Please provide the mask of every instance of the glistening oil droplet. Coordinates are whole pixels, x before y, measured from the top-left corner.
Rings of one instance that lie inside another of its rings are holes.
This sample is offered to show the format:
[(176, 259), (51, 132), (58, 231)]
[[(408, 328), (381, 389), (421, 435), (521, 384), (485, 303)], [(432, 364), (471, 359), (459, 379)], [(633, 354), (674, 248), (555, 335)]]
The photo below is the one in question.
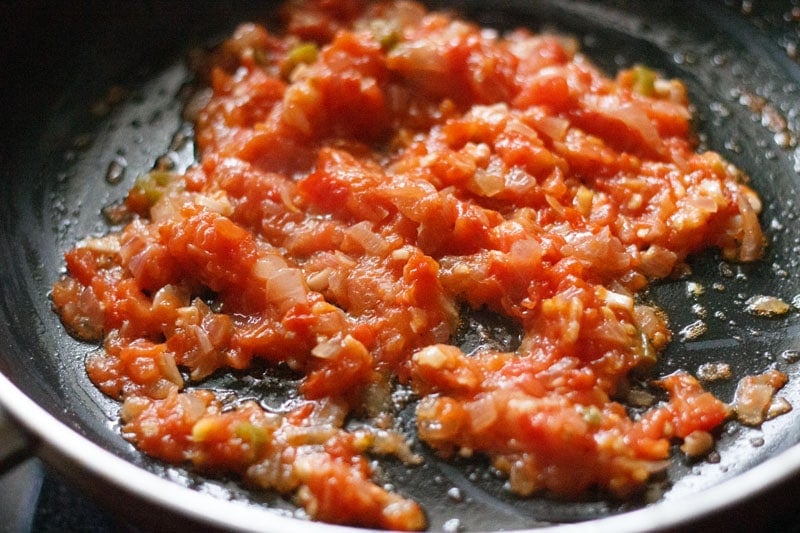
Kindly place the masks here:
[(105, 177), (107, 183), (114, 185), (120, 182), (124, 176), (125, 170), (127, 166), (127, 162), (125, 158), (121, 156), (116, 156), (109, 164)]
[(800, 360), (800, 350), (792, 349), (788, 349), (783, 351), (780, 355), (781, 358), (788, 363), (794, 363)]

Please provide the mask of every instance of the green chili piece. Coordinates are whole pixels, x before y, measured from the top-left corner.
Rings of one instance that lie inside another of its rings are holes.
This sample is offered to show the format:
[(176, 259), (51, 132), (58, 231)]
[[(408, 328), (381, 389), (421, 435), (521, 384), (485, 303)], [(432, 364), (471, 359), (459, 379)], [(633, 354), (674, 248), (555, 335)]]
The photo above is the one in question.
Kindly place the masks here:
[(283, 76), (288, 78), (297, 66), (301, 64), (310, 64), (316, 61), (319, 53), (319, 48), (314, 42), (301, 42), (293, 47), (289, 52), (281, 69)]
[(634, 80), (633, 85), (633, 91), (644, 96), (653, 96), (655, 93), (655, 82), (658, 77), (656, 71), (647, 67), (640, 65), (635, 65), (633, 69)]
[(257, 426), (249, 422), (243, 422), (236, 425), (234, 429), (234, 434), (239, 438), (249, 443), (256, 452), (261, 449), (267, 441), (268, 437), (267, 431), (265, 428)]
[(395, 23), (382, 19), (377, 19), (370, 23), (369, 28), (376, 40), (384, 51), (390, 51), (393, 47), (399, 43), (401, 39), (401, 35)]
[(170, 183), (176, 179), (176, 174), (165, 171), (154, 170), (154, 171), (142, 175), (137, 178), (134, 184), (134, 188), (147, 199), (148, 202), (151, 206), (159, 200)]
[(599, 426), (602, 422), (602, 413), (598, 407), (593, 405), (591, 405), (581, 409), (581, 413), (585, 422), (592, 426)]

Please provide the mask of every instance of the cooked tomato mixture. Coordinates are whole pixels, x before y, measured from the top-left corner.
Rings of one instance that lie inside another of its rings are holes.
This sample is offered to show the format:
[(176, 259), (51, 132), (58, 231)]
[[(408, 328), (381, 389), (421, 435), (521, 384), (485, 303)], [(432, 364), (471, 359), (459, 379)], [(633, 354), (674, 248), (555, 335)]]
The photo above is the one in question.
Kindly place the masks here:
[[(635, 493), (666, 463), (673, 443), (700, 454), (714, 444), (710, 433), (732, 410), (684, 372), (657, 379), (665, 399), (637, 412), (623, 403), (631, 371), (650, 368), (670, 337), (664, 314), (636, 297), (649, 283), (684, 269), (688, 254), (713, 246), (728, 260), (752, 261), (763, 253), (758, 198), (735, 168), (713, 152), (698, 153), (690, 131), (690, 114), (684, 86), (640, 65), (607, 78), (566, 38), (517, 30), (502, 34), (407, 1), (299, 0), (282, 6), (280, 30), (247, 23), (198, 63), (199, 78), (210, 95), (194, 119), (199, 162), (184, 173), (154, 171), (139, 178), (124, 201), (129, 223), (118, 232), (82, 241), (66, 254), (67, 275), (55, 284), (51, 298), (66, 327), (78, 338), (103, 343), (86, 362), (89, 377), (104, 393), (122, 401), (123, 435), (147, 454), (173, 463), (190, 463), (201, 472), (239, 476), (247, 486), (279, 491), (320, 521), (393, 529), (424, 530), (427, 518), (421, 505), (374, 482), (373, 457), (390, 453), (411, 464), (420, 460), (399, 429), (391, 391), (399, 385), (415, 393), (418, 438), (443, 457), (481, 455), (507, 476), (509, 490), (522, 496), (538, 492), (574, 497), (593, 487), (617, 498)], [(246, 370), (256, 361), (300, 376), (299, 392), (279, 410), (202, 384), (212, 373)], [(483, 347), (467, 354), (453, 342), (464, 309), (493, 313), (523, 331), (520, 345), (511, 351)]]

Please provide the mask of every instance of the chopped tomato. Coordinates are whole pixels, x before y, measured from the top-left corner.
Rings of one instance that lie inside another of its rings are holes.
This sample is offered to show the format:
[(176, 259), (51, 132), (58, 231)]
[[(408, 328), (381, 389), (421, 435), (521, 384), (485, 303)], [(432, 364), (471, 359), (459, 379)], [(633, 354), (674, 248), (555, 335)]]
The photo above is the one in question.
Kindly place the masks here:
[[(418, 438), (443, 456), (483, 454), (507, 477), (510, 490), (522, 496), (543, 490), (574, 498), (595, 487), (622, 498), (642, 489), (652, 474), (664, 468), (673, 439), (684, 439), (686, 453), (704, 454), (731, 409), (683, 372), (656, 381), (670, 396), (633, 419), (618, 400), (632, 371), (649, 369), (671, 336), (662, 312), (635, 299), (649, 281), (668, 277), (694, 251), (717, 246), (728, 259), (756, 260), (763, 250), (758, 197), (717, 153), (698, 153), (690, 132), (690, 109), (684, 86), (640, 65), (609, 78), (577, 52), (575, 40), (521, 30), (503, 34), (408, 1), (289, 0), (280, 11), (286, 26), (278, 32), (247, 23), (198, 63), (210, 99), (193, 116), (200, 161), (184, 173), (154, 171), (139, 177), (119, 212), (132, 220), (121, 231), (83, 240), (65, 255), (67, 274), (53, 286), (52, 303), (71, 334), (104, 345), (87, 358), (87, 374), (99, 389), (122, 402), (123, 435), (149, 455), (205, 471), (239, 476), (249, 486), (275, 490), (299, 503), (312, 518), (338, 524), (411, 530), (427, 526), (423, 507), (375, 482), (370, 455), (393, 454), (410, 463), (418, 462), (393, 419), (392, 386), (398, 382), (415, 392)], [(207, 391), (197, 385), (220, 371), (246, 371), (256, 359), (290, 374), (291, 399), (279, 409), (268, 408), (234, 391)], [(488, 310), (522, 330), (519, 346), (465, 352), (451, 344), (461, 328), (459, 309)], [(760, 422), (781, 376), (770, 375), (744, 389), (736, 409)]]

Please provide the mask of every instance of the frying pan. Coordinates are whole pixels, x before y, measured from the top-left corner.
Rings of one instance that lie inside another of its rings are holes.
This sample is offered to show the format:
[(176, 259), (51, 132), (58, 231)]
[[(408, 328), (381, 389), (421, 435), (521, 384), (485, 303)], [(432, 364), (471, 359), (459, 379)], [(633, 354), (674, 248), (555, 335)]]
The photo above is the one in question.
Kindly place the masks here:
[[(135, 178), (166, 156), (181, 170), (193, 160), (190, 132), (180, 115), (188, 91), (187, 51), (225, 36), (240, 20), (269, 20), (276, 6), (273, 2), (192, 3), (124, 2), (49, 3), (35, 1), (5, 8), (2, 48), (2, 129), (0, 163), (0, 403), (14, 421), (0, 438), (1, 467), (34, 453), (64, 477), (128, 521), (149, 529), (184, 527), (287, 531), (296, 530), (347, 531), (298, 519), (293, 506), (274, 494), (240, 489), (228, 478), (205, 478), (145, 457), (119, 436), (116, 403), (100, 395), (84, 374), (83, 359), (93, 347), (68, 337), (50, 307), (48, 289), (62, 271), (62, 256), (78, 239), (110, 230), (100, 209), (122, 199)], [(685, 81), (696, 110), (696, 129), (702, 147), (717, 150), (747, 173), (765, 203), (761, 219), (770, 243), (764, 261), (746, 265), (728, 264), (712, 251), (692, 258), (690, 276), (652, 286), (647, 297), (666, 310), (677, 333), (653, 373), (659, 376), (680, 368), (695, 373), (703, 362), (728, 362), (733, 377), (706, 385), (723, 400), (731, 401), (739, 377), (777, 367), (791, 378), (780, 394), (800, 408), (800, 324), (800, 226), (796, 203), (800, 197), (800, 151), (796, 146), (800, 120), (800, 67), (796, 62), (799, 10), (788, 3), (685, 2), (473, 0), (458, 3), (434, 2), (433, 7), (452, 6), (479, 22), (502, 29), (521, 25), (575, 35), (591, 58), (611, 75), (621, 67), (640, 62)], [(754, 429), (728, 421), (720, 430), (715, 453), (701, 461), (675, 456), (667, 472), (634, 501), (618, 502), (591, 493), (578, 502), (543, 497), (515, 498), (504, 491), (503, 483), (481, 459), (444, 462), (420, 445), (426, 464), (411, 469), (387, 460), (382, 466), (382, 480), (425, 505), (432, 530), (524, 529), (559, 524), (566, 530), (770, 529), (797, 515), (791, 498), (800, 492), (800, 409), (795, 409)], [(238, 386), (263, 401), (278, 400), (287, 380), (262, 368), (248, 375), (221, 374), (211, 386)], [(788, 314), (772, 318), (756, 317), (746, 311), (744, 302), (752, 295), (771, 295), (795, 304)], [(462, 343), (486, 342), (483, 332), (504, 331), (491, 317), (474, 316)], [(698, 337), (679, 333), (701, 318), (708, 330)], [(412, 406), (402, 416), (413, 433)]]

